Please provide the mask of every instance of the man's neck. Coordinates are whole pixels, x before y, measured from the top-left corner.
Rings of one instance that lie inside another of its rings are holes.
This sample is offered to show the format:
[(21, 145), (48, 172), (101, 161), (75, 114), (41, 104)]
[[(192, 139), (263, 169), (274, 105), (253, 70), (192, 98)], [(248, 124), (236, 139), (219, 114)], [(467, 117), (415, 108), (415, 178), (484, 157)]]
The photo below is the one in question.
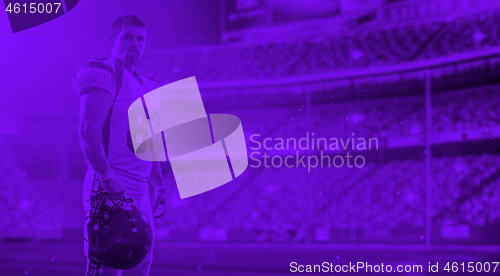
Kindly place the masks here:
[[(123, 68), (129, 72), (129, 73), (133, 75), (133, 74), (135, 70), (135, 65), (127, 64), (123, 63)], [(111, 58), (113, 62), (114, 64), (116, 60), (116, 57), (113, 57)]]
[(124, 64), (123, 68), (131, 74), (133, 75), (135, 70), (135, 66), (127, 64)]

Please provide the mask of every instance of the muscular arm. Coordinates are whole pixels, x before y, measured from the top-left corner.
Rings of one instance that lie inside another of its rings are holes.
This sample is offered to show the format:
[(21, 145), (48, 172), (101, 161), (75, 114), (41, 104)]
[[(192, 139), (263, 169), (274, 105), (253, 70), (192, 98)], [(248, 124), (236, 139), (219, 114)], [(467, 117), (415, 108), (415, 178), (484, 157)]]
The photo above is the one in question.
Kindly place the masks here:
[(80, 96), (80, 114), (79, 129), (80, 145), (84, 155), (87, 160), (95, 170), (98, 175), (103, 175), (112, 172), (106, 158), (103, 146), (102, 132), (102, 128), (108, 112), (113, 102), (113, 97), (106, 91), (100, 88), (93, 88)]
[(151, 173), (149, 177), (148, 178), (150, 182), (151, 186), (152, 186), (157, 189), (162, 188), (164, 187), (163, 180), (163, 176), (161, 171), (160, 162), (153, 162), (152, 167)]

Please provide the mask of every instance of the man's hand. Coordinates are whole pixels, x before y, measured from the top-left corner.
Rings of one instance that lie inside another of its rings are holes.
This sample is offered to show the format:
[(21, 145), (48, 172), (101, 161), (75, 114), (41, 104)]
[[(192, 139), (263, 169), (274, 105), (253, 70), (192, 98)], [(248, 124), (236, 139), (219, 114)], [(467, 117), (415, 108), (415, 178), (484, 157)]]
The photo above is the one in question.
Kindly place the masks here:
[(155, 189), (155, 202), (153, 208), (153, 217), (155, 218), (159, 218), (163, 216), (165, 214), (166, 210), (166, 193), (164, 188), (162, 189)]
[(107, 194), (108, 199), (112, 200), (113, 201), (117, 201), (121, 199), (125, 192), (125, 188), (117, 181), (113, 179), (110, 180), (102, 181), (101, 184), (102, 187)]

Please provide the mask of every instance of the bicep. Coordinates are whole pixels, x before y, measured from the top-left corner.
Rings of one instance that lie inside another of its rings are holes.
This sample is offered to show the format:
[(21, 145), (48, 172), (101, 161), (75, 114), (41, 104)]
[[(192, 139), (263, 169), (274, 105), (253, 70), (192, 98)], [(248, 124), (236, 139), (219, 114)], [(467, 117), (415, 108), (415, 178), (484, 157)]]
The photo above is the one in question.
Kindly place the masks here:
[(89, 90), (85, 93), (81, 95), (80, 100), (80, 131), (101, 130), (109, 110), (113, 102), (113, 98), (111, 94), (104, 89), (95, 87)]

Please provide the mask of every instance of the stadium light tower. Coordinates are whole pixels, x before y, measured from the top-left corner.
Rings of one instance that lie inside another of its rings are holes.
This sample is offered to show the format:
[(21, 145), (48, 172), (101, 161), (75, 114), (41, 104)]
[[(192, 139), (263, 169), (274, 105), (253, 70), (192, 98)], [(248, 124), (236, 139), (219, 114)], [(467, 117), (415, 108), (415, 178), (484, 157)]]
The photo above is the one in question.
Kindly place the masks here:
[[(306, 194), (305, 192), (307, 208), (306, 221), (307, 221), (306, 226), (307, 228), (306, 233), (306, 243), (313, 243), (313, 200), (314, 202), (313, 195), (313, 180), (312, 182), (308, 176), (306, 179)], [(312, 131), (312, 110), (311, 99), (312, 95), (310, 90), (305, 92), (306, 122), (307, 132)], [(308, 154), (312, 154), (312, 149), (308, 149)]]
[(425, 213), (425, 244), (430, 247), (431, 243), (431, 223), (432, 218), (431, 209), (431, 188), (432, 184), (431, 157), (431, 91), (431, 72), (427, 71), (425, 75), (425, 112), (426, 116), (425, 127), (426, 130), (425, 135), (425, 183), (426, 190), (425, 191), (426, 196)]

